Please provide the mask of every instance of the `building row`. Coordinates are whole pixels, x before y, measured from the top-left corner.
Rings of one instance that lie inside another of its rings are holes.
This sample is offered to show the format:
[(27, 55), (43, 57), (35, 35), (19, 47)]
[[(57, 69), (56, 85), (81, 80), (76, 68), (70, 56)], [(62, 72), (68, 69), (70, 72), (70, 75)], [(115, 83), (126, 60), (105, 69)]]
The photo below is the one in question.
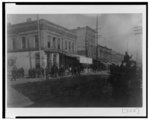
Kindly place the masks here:
[(86, 64), (86, 57), (89, 62), (89, 59), (96, 60), (98, 60), (104, 63), (109, 63), (113, 62), (117, 64), (121, 62), (123, 58), (123, 56), (122, 55), (117, 53), (106, 47), (99, 45), (97, 45), (96, 32), (95, 30), (87, 26), (85, 27), (80, 27), (71, 30), (58, 25), (44, 19), (36, 20), (32, 21), (31, 19), (27, 19), (27, 21), (22, 23), (14, 24), (10, 24), (10, 22), (7, 26), (7, 47), (8, 65), (12, 66), (11, 65), (11, 61), (15, 61), (15, 65), (19, 68), (23, 67), (25, 71), (29, 71), (27, 70), (31, 68), (36, 68), (40, 66), (46, 67), (46, 66), (50, 67), (54, 64), (55, 64), (59, 67), (61, 65), (69, 66), (76, 63), (76, 62), (75, 58), (78, 57), (79, 59), (83, 59), (83, 57)]

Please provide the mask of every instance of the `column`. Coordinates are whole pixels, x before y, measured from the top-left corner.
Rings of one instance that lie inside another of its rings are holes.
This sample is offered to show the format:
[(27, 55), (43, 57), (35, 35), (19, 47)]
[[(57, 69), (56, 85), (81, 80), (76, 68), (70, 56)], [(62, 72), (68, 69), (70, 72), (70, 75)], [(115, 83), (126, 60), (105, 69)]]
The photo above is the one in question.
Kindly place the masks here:
[(57, 53), (56, 56), (56, 62), (58, 66), (59, 69), (59, 53)]

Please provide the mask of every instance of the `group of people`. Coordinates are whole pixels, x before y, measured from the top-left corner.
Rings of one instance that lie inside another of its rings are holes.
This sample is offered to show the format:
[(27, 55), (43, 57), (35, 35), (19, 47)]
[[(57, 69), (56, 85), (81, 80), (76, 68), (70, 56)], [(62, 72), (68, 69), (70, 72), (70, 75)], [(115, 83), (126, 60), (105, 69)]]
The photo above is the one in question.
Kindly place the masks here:
[(28, 76), (31, 78), (41, 78), (39, 77), (44, 76), (44, 68), (40, 67), (36, 68), (30, 68), (28, 71)]
[(21, 78), (24, 77), (24, 70), (21, 66), (21, 68), (17, 68), (15, 65), (12, 69), (11, 73), (12, 77), (11, 76), (11, 81), (15, 81), (17, 78)]
[(112, 64), (110, 67), (110, 74), (111, 72), (110, 77), (117, 80), (120, 79), (126, 79), (126, 83), (127, 81), (128, 80), (135, 79), (135, 78), (137, 74), (136, 75), (137, 70), (137, 66), (135, 61), (131, 60), (132, 56), (129, 56), (127, 52), (126, 53), (122, 62), (120, 66), (118, 65)]
[[(46, 80), (47, 79), (50, 77), (55, 77), (69, 75), (75, 76), (80, 75), (81, 71), (83, 70), (81, 65), (74, 65), (70, 66), (72, 65), (69, 66), (69, 65), (65, 67), (64, 65), (60, 65), (60, 67), (58, 67), (55, 63), (53, 66), (49, 67), (47, 66), (45, 69), (41, 67), (35, 68), (30, 68), (28, 71), (28, 76), (26, 77), (33, 78), (40, 78), (46, 76)], [(24, 76), (24, 69), (22, 68), (18, 68), (15, 66), (14, 65), (11, 71), (11, 81), (15, 81), (18, 78), (23, 78)]]
[(129, 56), (127, 52), (126, 52), (124, 56), (124, 58), (120, 66), (118, 65), (112, 64), (110, 67), (110, 82), (112, 86), (113, 90), (113, 96), (116, 98), (120, 97), (118, 98), (124, 97), (128, 98), (128, 97), (130, 94), (130, 89), (133, 83), (138, 81), (137, 72), (137, 66), (135, 61), (131, 60), (132, 56)]
[(50, 77), (55, 77), (68, 75), (77, 76), (75, 75), (80, 75), (80, 74), (82, 70), (80, 65), (74, 66), (67, 66), (65, 67), (64, 65), (60, 65), (59, 69), (58, 67), (55, 63), (51, 68), (47, 67), (46, 68), (46, 78), (48, 79)]

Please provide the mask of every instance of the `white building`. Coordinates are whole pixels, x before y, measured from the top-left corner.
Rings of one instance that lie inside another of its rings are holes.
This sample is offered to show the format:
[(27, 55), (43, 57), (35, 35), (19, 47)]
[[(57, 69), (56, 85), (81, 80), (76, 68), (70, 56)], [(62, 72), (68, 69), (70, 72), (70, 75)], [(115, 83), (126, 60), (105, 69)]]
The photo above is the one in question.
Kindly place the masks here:
[[(75, 54), (76, 52), (76, 34), (73, 32), (61, 26), (55, 24), (43, 19), (41, 19), (38, 21), (32, 21), (28, 19), (27, 22), (10, 25), (12, 24), (8, 24), (7, 29), (7, 52), (8, 64), (10, 60), (13, 60), (17, 68), (23, 67), (25, 71), (26, 74), (29, 68), (36, 68), (40, 66), (45, 67), (46, 67), (47, 64), (50, 68), (55, 62), (59, 68), (60, 64), (68, 64), (69, 58), (66, 57), (66, 54)], [(10, 66), (9, 63), (8, 66)]]

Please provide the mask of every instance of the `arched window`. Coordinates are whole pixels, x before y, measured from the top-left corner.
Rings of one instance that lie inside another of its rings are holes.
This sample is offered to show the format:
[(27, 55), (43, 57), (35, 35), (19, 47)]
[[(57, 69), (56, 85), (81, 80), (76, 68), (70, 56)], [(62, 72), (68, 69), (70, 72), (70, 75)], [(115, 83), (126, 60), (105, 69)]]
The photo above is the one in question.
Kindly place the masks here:
[(74, 53), (74, 43), (72, 43), (72, 50)]
[(69, 40), (69, 50), (71, 50), (71, 42)]
[(36, 49), (39, 48), (39, 42), (38, 35), (35, 35), (35, 47)]
[(60, 38), (58, 38), (58, 49), (60, 49)]
[(47, 47), (50, 48), (51, 46), (51, 36), (48, 36), (48, 42)]
[(27, 47), (26, 44), (26, 38), (24, 37), (22, 37), (22, 49), (25, 49)]
[(65, 48), (67, 51), (67, 41), (65, 41)]
[(57, 38), (53, 37), (53, 46), (55, 50), (56, 48), (56, 39)]

